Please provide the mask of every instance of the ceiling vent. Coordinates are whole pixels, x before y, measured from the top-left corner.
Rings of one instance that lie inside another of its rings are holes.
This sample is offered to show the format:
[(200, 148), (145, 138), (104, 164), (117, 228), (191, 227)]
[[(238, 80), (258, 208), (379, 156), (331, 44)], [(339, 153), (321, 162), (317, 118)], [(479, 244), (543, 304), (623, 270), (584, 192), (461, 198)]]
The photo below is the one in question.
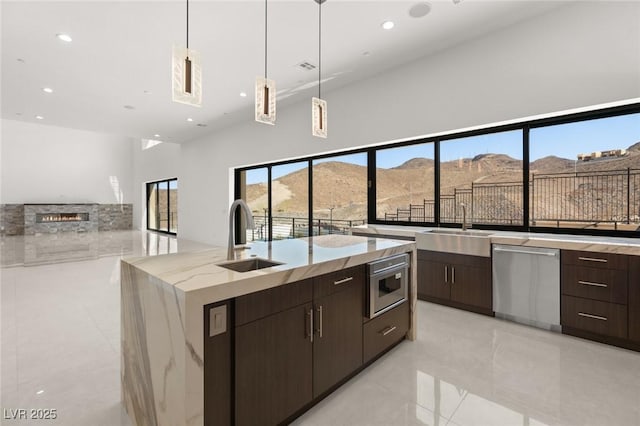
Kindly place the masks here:
[(308, 61), (304, 61), (297, 64), (296, 67), (297, 68), (304, 71), (311, 71), (316, 69), (318, 67), (312, 63)]

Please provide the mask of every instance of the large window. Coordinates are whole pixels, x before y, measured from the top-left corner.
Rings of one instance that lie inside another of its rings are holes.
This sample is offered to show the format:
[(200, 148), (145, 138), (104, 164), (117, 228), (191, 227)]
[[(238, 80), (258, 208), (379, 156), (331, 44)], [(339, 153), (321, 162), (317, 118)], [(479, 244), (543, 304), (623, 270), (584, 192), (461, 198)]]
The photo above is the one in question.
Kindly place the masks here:
[(434, 142), (414, 145), (376, 150), (376, 219), (386, 221), (399, 221), (433, 223), (435, 219), (435, 189), (434, 185), (435, 169)]
[(147, 201), (147, 229), (157, 231), (173, 234), (177, 234), (178, 220), (178, 189), (177, 178), (153, 182), (146, 183)]
[(541, 227), (623, 230), (637, 230), (640, 223), (640, 113), (533, 128), (530, 134), (530, 226)]
[(523, 225), (522, 187), (523, 169), (523, 155), (522, 130), (508, 131), (442, 141), (440, 145), (440, 223), (462, 224), (465, 211), (467, 224)]
[(251, 205), (258, 227), (248, 237), (266, 240), (332, 233), (347, 233), (351, 227), (365, 223), (461, 227), (464, 218), (468, 226), (489, 229), (628, 236), (640, 236), (640, 103), (605, 109), (526, 121), (477, 130), (459, 132), (345, 152), (257, 166), (236, 170), (236, 197), (244, 197)]
[(353, 226), (366, 223), (367, 213), (367, 153), (362, 153), (313, 160), (313, 217), (311, 234), (316, 235), (336, 233), (346, 233)]
[(242, 198), (246, 201), (252, 212), (254, 223), (254, 229), (246, 229), (246, 241), (253, 241), (258, 240), (265, 241), (270, 239), (270, 219), (269, 196), (269, 169), (265, 167), (248, 170), (242, 174), (243, 182), (242, 186), (243, 190)]
[(272, 239), (294, 238), (309, 236), (309, 198), (308, 194), (309, 186), (309, 161), (280, 165), (272, 167), (272, 184), (273, 230)]

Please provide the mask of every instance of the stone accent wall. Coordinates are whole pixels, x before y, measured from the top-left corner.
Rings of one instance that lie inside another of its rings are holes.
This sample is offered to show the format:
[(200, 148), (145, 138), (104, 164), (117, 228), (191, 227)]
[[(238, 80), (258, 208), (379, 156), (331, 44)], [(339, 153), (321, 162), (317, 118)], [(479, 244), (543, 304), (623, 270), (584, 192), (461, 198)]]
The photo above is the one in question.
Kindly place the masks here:
[(0, 235), (24, 235), (24, 204), (0, 204)]
[(124, 230), (129, 230), (133, 228), (133, 208), (132, 204), (99, 204), (99, 225), (98, 230), (101, 231)]
[[(128, 230), (133, 229), (133, 204), (97, 204), (89, 203), (87, 204), (0, 204), (0, 235), (33, 235), (43, 233), (70, 232)], [(89, 213), (89, 221), (80, 221), (36, 223), (36, 214), (45, 214), (48, 213)]]
[[(33, 235), (43, 233), (69, 232), (71, 231), (80, 232), (97, 231), (99, 219), (99, 204), (24, 204), (24, 235)], [(36, 223), (36, 214), (46, 214), (49, 213), (89, 213), (89, 221), (58, 222)]]

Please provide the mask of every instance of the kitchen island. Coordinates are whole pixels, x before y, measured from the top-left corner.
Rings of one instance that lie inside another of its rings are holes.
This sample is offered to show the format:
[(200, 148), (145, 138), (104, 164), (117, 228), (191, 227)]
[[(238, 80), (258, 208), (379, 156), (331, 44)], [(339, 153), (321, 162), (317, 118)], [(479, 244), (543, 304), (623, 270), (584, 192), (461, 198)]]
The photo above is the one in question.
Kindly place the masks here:
[[(237, 252), (238, 259), (262, 258), (281, 264), (263, 269), (239, 272), (219, 266), (226, 263), (226, 249), (216, 249), (152, 257), (126, 259), (122, 261), (121, 278), (121, 320), (122, 357), (121, 364), (122, 398), (130, 417), (135, 424), (205, 425), (205, 371), (209, 371), (205, 354), (205, 330), (209, 336), (213, 322), (205, 321), (209, 317), (205, 307), (264, 291), (298, 283), (312, 282), (316, 278), (339, 271), (350, 269), (384, 257), (409, 253), (412, 265), (416, 262), (415, 244), (411, 242), (353, 236), (327, 235), (325, 236), (251, 244), (250, 249)], [(410, 319), (406, 336), (410, 341), (415, 338), (416, 271), (412, 266), (409, 295)], [(234, 400), (227, 385), (219, 385), (216, 399)], [(209, 373), (208, 380), (218, 384), (217, 378)], [(234, 324), (224, 325), (228, 335)]]

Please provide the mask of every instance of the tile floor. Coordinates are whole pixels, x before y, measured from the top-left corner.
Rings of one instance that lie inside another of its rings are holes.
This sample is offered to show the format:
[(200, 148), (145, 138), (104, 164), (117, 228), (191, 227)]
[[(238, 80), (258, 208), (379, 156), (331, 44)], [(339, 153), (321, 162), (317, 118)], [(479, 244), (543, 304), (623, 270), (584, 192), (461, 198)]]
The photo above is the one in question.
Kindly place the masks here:
[[(633, 352), (419, 301), (418, 308), (418, 339), (414, 342), (404, 342), (342, 387), (296, 421), (296, 425), (614, 425), (640, 425), (640, 353)], [(119, 375), (120, 359), (119, 258), (124, 255), (150, 255), (205, 248), (199, 244), (145, 232), (127, 231), (68, 237), (61, 236), (23, 237), (6, 237), (0, 240), (3, 267), (0, 271), (1, 371), (0, 379), (1, 425), (131, 425), (120, 403)], [(11, 420), (16, 409), (56, 409), (57, 420)]]

